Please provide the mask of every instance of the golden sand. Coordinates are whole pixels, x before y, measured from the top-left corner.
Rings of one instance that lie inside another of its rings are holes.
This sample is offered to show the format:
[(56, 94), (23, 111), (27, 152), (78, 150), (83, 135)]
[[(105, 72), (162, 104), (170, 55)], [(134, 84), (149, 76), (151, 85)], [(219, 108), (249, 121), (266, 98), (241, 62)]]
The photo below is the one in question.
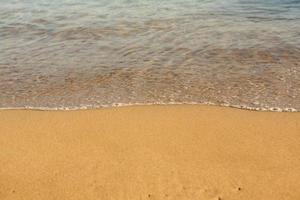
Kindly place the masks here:
[(104, 200), (108, 199), (125, 200), (161, 199), (220, 200), (300, 200), (300, 113), (280, 113), (247, 111), (238, 109), (203, 106), (184, 106), (139, 106), (79, 111), (34, 111), (16, 110), (0, 111), (0, 200), (15, 200), (21, 199), (30, 200), (78, 200)]

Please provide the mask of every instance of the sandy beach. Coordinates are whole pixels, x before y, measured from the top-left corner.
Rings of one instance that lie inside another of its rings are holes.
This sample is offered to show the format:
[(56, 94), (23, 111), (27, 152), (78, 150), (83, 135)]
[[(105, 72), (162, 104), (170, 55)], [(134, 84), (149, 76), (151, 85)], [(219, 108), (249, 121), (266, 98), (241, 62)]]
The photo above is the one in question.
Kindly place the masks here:
[(83, 200), (109, 199), (124, 200), (162, 199), (237, 200), (300, 200), (300, 113), (260, 112), (210, 106), (175, 105), (171, 106), (137, 106), (75, 111), (0, 110), (0, 200), (52, 200), (56, 199)]

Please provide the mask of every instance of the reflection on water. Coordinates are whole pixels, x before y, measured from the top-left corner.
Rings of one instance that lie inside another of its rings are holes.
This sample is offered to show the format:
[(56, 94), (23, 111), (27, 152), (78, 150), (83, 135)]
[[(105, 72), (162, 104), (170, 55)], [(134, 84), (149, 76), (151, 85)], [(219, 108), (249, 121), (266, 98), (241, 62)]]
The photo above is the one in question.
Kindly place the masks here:
[(300, 1), (296, 0), (170, 0), (89, 0), (85, 1), (73, 0), (28, 0), (24, 1), (1, 0), (0, 13), (0, 108), (17, 107), (78, 108), (106, 106), (120, 104), (183, 103), (208, 103), (262, 109), (269, 109), (274, 107), (285, 110), (300, 110)]

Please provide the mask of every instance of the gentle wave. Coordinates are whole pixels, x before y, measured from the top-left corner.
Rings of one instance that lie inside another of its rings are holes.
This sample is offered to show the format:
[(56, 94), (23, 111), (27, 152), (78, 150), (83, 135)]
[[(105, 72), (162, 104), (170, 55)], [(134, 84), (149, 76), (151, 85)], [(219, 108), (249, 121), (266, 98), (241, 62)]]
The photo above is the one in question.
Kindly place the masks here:
[(2, 0), (0, 10), (0, 36), (2, 42), (0, 46), (0, 109), (21, 108), (48, 110), (86, 109), (121, 105), (144, 104), (208, 104), (254, 110), (286, 111), (291, 112), (300, 110), (300, 2), (293, 0), (214, 0), (179, 0), (161, 1), (157, 0), (123, 1), (72, 0), (68, 1), (51, 0), (39, 1), (35, 0), (21, 1)]

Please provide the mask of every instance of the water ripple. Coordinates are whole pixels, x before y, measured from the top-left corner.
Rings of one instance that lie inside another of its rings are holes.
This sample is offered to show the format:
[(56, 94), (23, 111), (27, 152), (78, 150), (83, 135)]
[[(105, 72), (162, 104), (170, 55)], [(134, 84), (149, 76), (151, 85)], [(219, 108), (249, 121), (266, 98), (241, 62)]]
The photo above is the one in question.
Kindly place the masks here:
[(89, 0), (84, 2), (79, 0), (65, 1), (38, 1), (34, 0), (24, 1), (13, 1), (3, 0), (0, 10), (0, 35), (3, 45), (0, 46), (0, 108), (36, 108), (59, 109), (92, 108), (106, 106), (140, 104), (167, 104), (194, 103), (219, 105), (261, 110), (300, 111), (300, 2), (295, 0), (260, 1), (256, 0), (200, 1), (193, 0), (149, 1), (103, 1)]

